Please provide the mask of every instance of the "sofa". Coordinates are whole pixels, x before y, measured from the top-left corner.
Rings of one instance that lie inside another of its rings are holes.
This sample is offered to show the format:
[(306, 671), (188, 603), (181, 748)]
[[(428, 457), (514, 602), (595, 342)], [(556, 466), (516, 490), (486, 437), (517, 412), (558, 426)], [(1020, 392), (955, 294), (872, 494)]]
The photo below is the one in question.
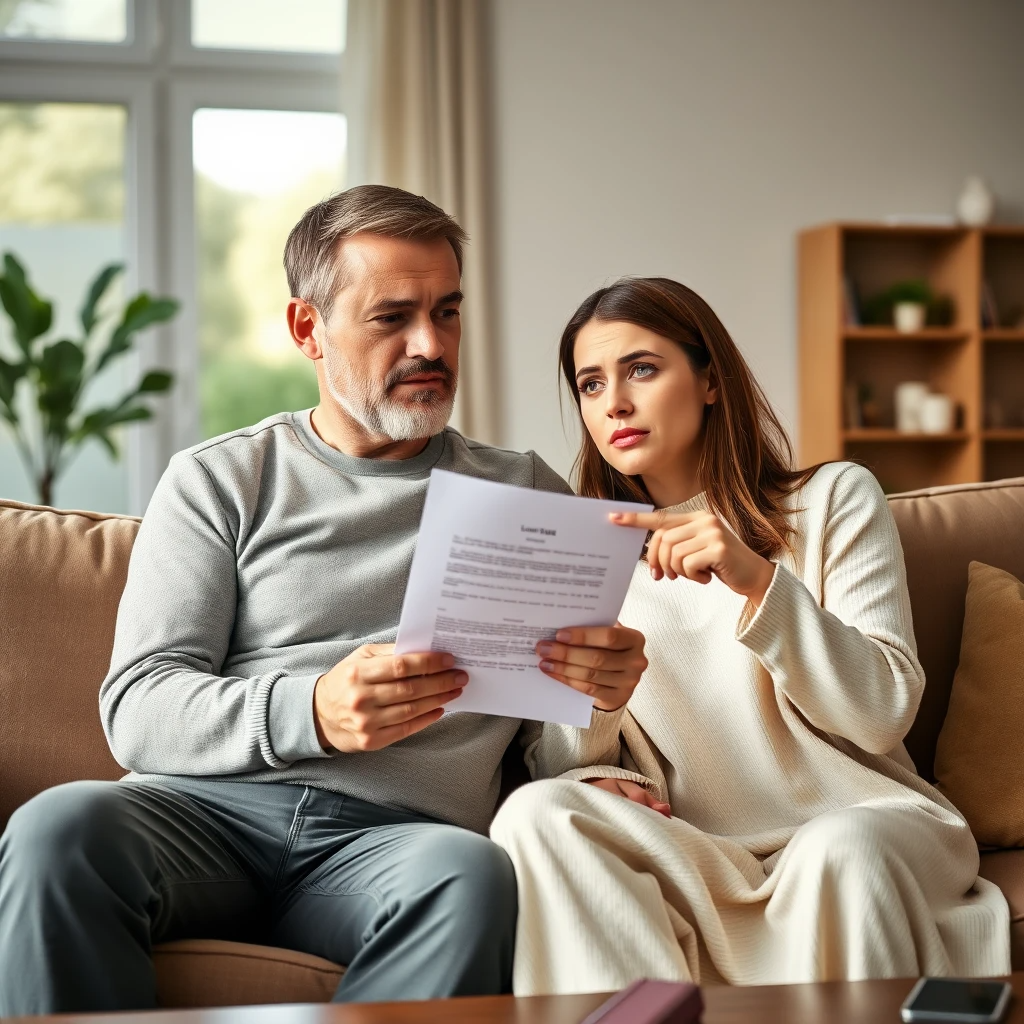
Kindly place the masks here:
[[(19, 805), (47, 787), (77, 779), (117, 779), (124, 773), (110, 755), (98, 718), (97, 692), (109, 664), (116, 612), (139, 520), (130, 517), (50, 509), (0, 499), (0, 830)], [(960, 645), (969, 561), (979, 560), (1024, 578), (1024, 478), (988, 483), (952, 486), (894, 495), (888, 499), (903, 540), (920, 657), (928, 679), (922, 706), (905, 743), (921, 774), (932, 781), (936, 742), (945, 716)], [(209, 939), (187, 939), (153, 947), (159, 1002), (167, 1008), (328, 1001), (344, 968), (315, 956), (257, 945)], [(1024, 969), (1024, 849), (982, 851), (981, 874), (1001, 887), (1011, 907), (1013, 968)], [(521, 763), (510, 765), (510, 777), (521, 776)]]

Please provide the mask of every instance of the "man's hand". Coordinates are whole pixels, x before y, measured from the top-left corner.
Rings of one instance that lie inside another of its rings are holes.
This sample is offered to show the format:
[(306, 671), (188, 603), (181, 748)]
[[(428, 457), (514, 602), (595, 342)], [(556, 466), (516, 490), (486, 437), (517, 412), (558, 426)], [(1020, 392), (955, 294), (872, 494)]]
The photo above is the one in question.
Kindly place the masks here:
[(614, 778), (598, 778), (583, 780), (588, 784), (605, 790), (611, 793), (648, 807), (667, 817), (672, 818), (670, 804), (658, 800), (646, 789), (633, 781)]
[(594, 698), (594, 706), (605, 711), (615, 711), (629, 700), (648, 663), (644, 655), (645, 638), (640, 631), (617, 625), (612, 627), (582, 627), (559, 630), (554, 641), (542, 641), (534, 648), (542, 660), (539, 667), (547, 675)]
[(464, 671), (453, 669), (455, 659), (451, 654), (432, 652), (417, 654), (394, 655), (394, 644), (361, 646), (317, 680), (314, 693), (314, 714), (318, 740), (323, 748), (347, 753), (380, 749), (420, 731), (439, 719), (443, 713), (443, 705), (460, 695), (468, 677)]

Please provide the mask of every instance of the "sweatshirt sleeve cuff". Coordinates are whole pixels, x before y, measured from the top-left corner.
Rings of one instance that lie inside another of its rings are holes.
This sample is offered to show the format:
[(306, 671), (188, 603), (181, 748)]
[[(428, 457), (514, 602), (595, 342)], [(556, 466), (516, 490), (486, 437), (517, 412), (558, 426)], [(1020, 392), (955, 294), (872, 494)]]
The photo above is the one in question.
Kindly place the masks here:
[(304, 759), (330, 757), (320, 745), (316, 733), (313, 708), (313, 693), (319, 675), (305, 676), (281, 676), (271, 686), (266, 719), (266, 738), (275, 760), (282, 766)]
[(807, 590), (802, 583), (780, 564), (776, 564), (772, 580), (760, 605), (755, 609), (751, 603), (747, 603), (737, 625), (736, 639), (763, 660), (772, 661), (779, 650), (785, 630), (794, 617), (794, 606), (799, 599), (793, 591), (794, 586)]
[(612, 711), (605, 711), (593, 706), (591, 721), (586, 733), (588, 745), (597, 745), (605, 743), (618, 746), (618, 738), (621, 727), (622, 719), (626, 710), (626, 704)]
[(596, 765), (588, 767), (570, 770), (557, 777), (560, 779), (583, 782), (589, 779), (603, 778), (622, 779), (634, 782), (643, 787), (659, 799), (665, 799), (664, 795), (660, 792), (660, 788), (655, 782), (640, 774), (620, 767), (605, 765)]

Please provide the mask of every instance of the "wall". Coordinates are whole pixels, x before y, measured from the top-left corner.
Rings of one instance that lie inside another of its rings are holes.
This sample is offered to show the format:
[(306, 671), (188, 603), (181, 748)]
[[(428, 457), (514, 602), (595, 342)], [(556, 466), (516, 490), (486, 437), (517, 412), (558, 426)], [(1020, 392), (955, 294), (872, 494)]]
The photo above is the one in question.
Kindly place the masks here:
[(559, 418), (555, 379), (557, 338), (569, 314), (589, 292), (623, 273), (673, 276), (697, 289), (721, 315), (788, 425), (796, 421), (795, 234), (802, 227), (837, 219), (875, 219), (890, 213), (951, 212), (964, 176), (981, 172), (1003, 201), (1003, 215), (1024, 220), (1024, 3), (1014, 0), (669, 0), (491, 0), (497, 250), (504, 442), (515, 449), (534, 448), (565, 474), (575, 445), (566, 439)]

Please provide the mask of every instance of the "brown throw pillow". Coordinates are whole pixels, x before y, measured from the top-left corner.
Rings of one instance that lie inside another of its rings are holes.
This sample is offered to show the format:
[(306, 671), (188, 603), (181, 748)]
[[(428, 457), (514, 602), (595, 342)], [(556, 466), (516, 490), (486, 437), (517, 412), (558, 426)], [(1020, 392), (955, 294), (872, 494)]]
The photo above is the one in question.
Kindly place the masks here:
[(1024, 584), (1008, 572), (975, 561), (970, 563), (960, 658), (952, 689), (948, 711), (938, 742), (935, 766), (938, 787), (966, 818), (978, 843), (1000, 847), (1024, 847), (1024, 632)]

